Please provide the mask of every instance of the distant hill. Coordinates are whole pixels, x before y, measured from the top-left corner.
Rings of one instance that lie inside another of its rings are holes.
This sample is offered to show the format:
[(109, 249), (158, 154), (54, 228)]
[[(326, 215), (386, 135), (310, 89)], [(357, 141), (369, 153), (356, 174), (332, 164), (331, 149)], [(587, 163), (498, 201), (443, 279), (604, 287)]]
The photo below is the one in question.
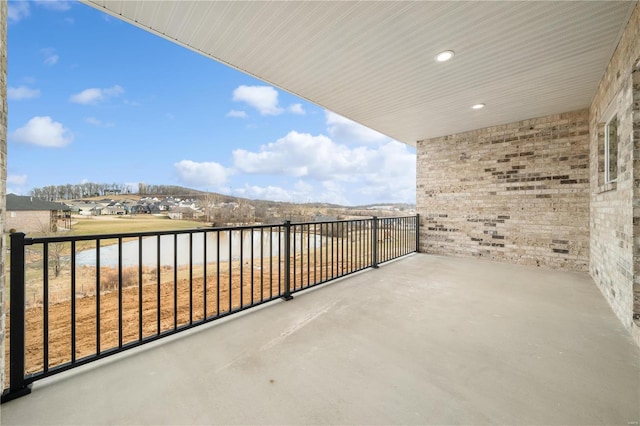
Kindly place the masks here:
[[(194, 199), (202, 201), (210, 200), (210, 204), (233, 203), (241, 205), (249, 205), (256, 209), (266, 210), (295, 211), (308, 215), (312, 212), (319, 214), (348, 215), (352, 214), (363, 215), (374, 215), (378, 212), (409, 211), (415, 209), (415, 205), (404, 203), (381, 203), (353, 206), (347, 206), (331, 203), (314, 202), (306, 203), (297, 203), (246, 198), (198, 190), (181, 186), (171, 185), (140, 184), (139, 188), (144, 193), (131, 193), (125, 192), (116, 184), (98, 184), (86, 183), (75, 185), (63, 185), (35, 188), (32, 195), (41, 199), (54, 200), (61, 202), (76, 200), (98, 201), (106, 199), (118, 201), (127, 200), (139, 200), (145, 197), (162, 199), (168, 197), (184, 199)], [(77, 196), (81, 193), (91, 193), (95, 196)]]
[[(255, 207), (272, 208), (291, 206), (302, 206), (312, 209), (331, 209), (354, 210), (377, 210), (396, 209), (401, 211), (415, 209), (415, 204), (403, 203), (381, 203), (352, 206), (346, 206), (337, 204), (316, 202), (302, 203), (296, 203), (280, 201), (253, 199), (246, 198), (211, 192), (206, 192), (188, 188), (178, 187), (171, 187), (176, 189), (169, 194), (144, 194), (146, 195), (134, 194), (108, 195), (89, 197), (82, 197), (83, 200), (87, 200), (96, 201), (104, 199), (110, 199), (118, 201), (125, 200), (138, 200), (145, 197), (156, 198), (174, 197), (176, 198), (187, 199), (191, 198), (199, 200), (203, 200), (207, 197), (213, 198), (216, 203), (228, 203), (249, 204)], [(58, 200), (63, 202), (66, 200)]]

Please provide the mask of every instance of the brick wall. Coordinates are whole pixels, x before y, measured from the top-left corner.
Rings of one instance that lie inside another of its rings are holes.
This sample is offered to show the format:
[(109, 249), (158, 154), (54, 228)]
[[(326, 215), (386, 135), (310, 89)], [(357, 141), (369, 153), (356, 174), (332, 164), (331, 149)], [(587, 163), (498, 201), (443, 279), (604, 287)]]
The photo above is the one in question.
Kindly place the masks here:
[(420, 248), (422, 252), (449, 255), (473, 256), (528, 265), (586, 271), (588, 267), (589, 243), (589, 157), (588, 110), (549, 116), (417, 142), (417, 208), (421, 216)]
[[(0, 0), (0, 103), (0, 215), (0, 237), (4, 235), (6, 190), (7, 154), (7, 145), (6, 141), (7, 129), (7, 109), (6, 86), (7, 62), (7, 39), (6, 35), (7, 25), (7, 2), (4, 0)], [(5, 295), (4, 291), (5, 285), (4, 266), (6, 257), (4, 243), (4, 238), (0, 238), (0, 392), (4, 389), (5, 377), (4, 347), (5, 329)]]
[[(640, 344), (640, 286), (640, 69), (638, 65), (640, 58), (640, 5), (636, 7), (596, 92), (590, 108), (590, 174), (591, 178), (590, 231), (591, 236), (590, 253), (590, 273), (619, 318)], [(617, 115), (619, 122), (618, 178), (615, 184), (604, 185), (602, 180), (603, 162), (603, 141), (602, 122), (611, 110)]]
[(35, 232), (39, 233), (51, 231), (51, 211), (34, 211), (22, 210), (20, 211), (11, 211), (6, 213), (6, 217), (5, 228), (8, 230), (14, 229), (18, 232), (31, 233)]

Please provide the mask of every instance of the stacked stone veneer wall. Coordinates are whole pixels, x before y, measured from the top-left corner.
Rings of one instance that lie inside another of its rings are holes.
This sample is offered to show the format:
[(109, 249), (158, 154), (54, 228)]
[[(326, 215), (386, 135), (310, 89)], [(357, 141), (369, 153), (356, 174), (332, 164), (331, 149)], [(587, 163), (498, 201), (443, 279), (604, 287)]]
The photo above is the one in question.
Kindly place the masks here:
[[(590, 230), (590, 273), (617, 315), (640, 345), (640, 246), (640, 65), (640, 7), (636, 6), (597, 90), (590, 108), (590, 175), (591, 179)], [(607, 184), (603, 183), (603, 123), (612, 112), (618, 116), (618, 177), (615, 183)]]
[(549, 116), (417, 142), (417, 209), (421, 215), (420, 248), (422, 252), (449, 255), (474, 256), (529, 265), (585, 271), (588, 267), (589, 243), (589, 157), (588, 110)]
[[(6, 136), (7, 134), (7, 109), (6, 86), (7, 64), (7, 1), (1, 0), (0, 3), (0, 237), (4, 234), (6, 190), (7, 150)], [(4, 238), (0, 238), (0, 392), (4, 389), (5, 377), (5, 362), (4, 357), (5, 351), (4, 347), (5, 341), (5, 279), (4, 272), (5, 256)]]

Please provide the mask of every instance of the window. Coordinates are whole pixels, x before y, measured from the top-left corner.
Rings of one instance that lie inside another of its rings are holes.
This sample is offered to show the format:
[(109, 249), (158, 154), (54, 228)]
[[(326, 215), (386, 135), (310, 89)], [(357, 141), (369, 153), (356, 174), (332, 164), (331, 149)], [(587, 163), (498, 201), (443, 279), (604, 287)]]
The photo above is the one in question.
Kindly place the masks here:
[(605, 183), (615, 182), (617, 178), (618, 164), (618, 122), (617, 115), (614, 115), (605, 125), (604, 133), (605, 139), (604, 148), (605, 154), (604, 169), (605, 175), (604, 177)]

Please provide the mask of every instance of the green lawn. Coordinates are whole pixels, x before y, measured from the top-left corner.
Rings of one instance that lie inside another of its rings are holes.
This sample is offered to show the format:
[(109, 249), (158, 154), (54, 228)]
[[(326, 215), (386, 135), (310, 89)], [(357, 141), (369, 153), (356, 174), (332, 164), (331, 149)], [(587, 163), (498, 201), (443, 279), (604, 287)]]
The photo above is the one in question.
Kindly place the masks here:
[(148, 215), (139, 215), (135, 216), (115, 216), (107, 218), (103, 217), (98, 219), (92, 217), (76, 219), (72, 219), (72, 230), (66, 235), (89, 235), (138, 232), (193, 229), (201, 227), (206, 227), (208, 223), (185, 220), (172, 220), (165, 217), (159, 217)]

